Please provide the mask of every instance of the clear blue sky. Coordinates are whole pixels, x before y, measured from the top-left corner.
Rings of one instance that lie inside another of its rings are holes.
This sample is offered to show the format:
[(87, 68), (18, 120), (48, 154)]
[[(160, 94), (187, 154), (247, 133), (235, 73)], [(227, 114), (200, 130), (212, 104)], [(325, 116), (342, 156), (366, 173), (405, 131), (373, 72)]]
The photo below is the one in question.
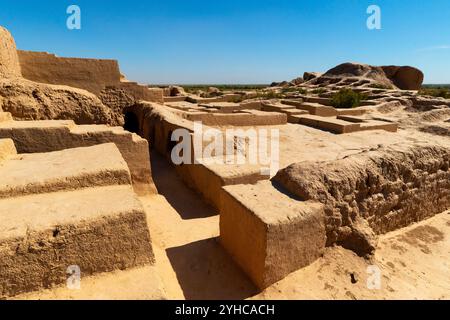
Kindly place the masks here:
[[(12, 32), (20, 49), (53, 52), (60, 56), (107, 58), (118, 59), (123, 73), (130, 79), (146, 83), (265, 83), (295, 78), (305, 71), (324, 71), (342, 62), (355, 61), (377, 65), (392, 64), (417, 66), (424, 71), (427, 83), (450, 83), (450, 0), (444, 0), (296, 0), (215, 0), (201, 1), (161, 0), (157, 1), (131, 0), (124, 1), (106, 0), (43, 0), (39, 1), (23, 0), (0, 0), (0, 23)], [(371, 31), (366, 28), (366, 9), (371, 4), (380, 5), (382, 12), (382, 30)], [(81, 7), (82, 29), (70, 31), (66, 27), (66, 9), (72, 3)]]

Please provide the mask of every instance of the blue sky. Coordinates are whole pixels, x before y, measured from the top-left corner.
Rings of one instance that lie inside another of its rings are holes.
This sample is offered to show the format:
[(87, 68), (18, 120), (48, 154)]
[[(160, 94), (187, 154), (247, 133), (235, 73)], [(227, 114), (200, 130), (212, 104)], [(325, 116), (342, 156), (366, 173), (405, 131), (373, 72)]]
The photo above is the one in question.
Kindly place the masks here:
[[(215, 1), (191, 0), (154, 1), (132, 0), (123, 1), (103, 0), (47, 0), (35, 1), (0, 0), (0, 23), (12, 32), (20, 49), (51, 52), (64, 56), (118, 59), (123, 73), (130, 79), (145, 83), (267, 83), (295, 78), (305, 71), (324, 71), (342, 62), (355, 61), (378, 65), (392, 64), (417, 66), (426, 74), (426, 83), (450, 83), (450, 0), (304, 0), (239, 0)], [(66, 9), (71, 3), (81, 7), (82, 30), (68, 30), (66, 26)], [(380, 6), (382, 13), (382, 30), (369, 30), (366, 26), (367, 15), (366, 10), (371, 3)]]

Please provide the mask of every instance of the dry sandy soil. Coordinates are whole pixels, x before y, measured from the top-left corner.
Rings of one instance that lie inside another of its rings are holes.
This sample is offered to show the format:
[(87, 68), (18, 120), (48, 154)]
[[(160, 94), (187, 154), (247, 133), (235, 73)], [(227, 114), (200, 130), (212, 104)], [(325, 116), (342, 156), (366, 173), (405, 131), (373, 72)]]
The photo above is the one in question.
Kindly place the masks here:
[[(224, 251), (218, 242), (219, 228), (219, 213), (203, 203), (199, 196), (185, 186), (172, 169), (159, 155), (153, 153), (153, 166), (154, 178), (160, 195), (141, 198), (146, 209), (157, 262), (155, 266), (111, 273), (83, 279), (81, 290), (70, 290), (64, 287), (19, 296), (15, 299), (292, 299), (450, 299), (450, 262), (448, 258), (450, 251), (450, 212), (445, 212), (418, 224), (381, 236), (375, 255), (370, 260), (359, 257), (351, 251), (338, 247), (328, 248), (323, 257), (311, 265), (294, 273), (260, 293)], [(367, 289), (367, 282), (369, 275), (366, 268), (370, 265), (377, 265), (381, 271), (381, 289)]]

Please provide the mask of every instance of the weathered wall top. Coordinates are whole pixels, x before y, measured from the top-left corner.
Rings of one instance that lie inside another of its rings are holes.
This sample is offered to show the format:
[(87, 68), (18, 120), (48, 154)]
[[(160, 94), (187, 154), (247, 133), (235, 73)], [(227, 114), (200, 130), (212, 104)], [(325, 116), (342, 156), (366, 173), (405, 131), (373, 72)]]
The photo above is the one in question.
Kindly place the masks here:
[(23, 77), (32, 81), (50, 84), (62, 84), (87, 90), (97, 95), (107, 86), (119, 85), (121, 76), (117, 60), (93, 59), (71, 58), (59, 57), (53, 54), (42, 52), (36, 52), (17, 50)]
[(14, 39), (8, 30), (0, 26), (0, 78), (10, 78), (21, 77), (21, 70), (18, 57), (17, 55), (16, 46)]

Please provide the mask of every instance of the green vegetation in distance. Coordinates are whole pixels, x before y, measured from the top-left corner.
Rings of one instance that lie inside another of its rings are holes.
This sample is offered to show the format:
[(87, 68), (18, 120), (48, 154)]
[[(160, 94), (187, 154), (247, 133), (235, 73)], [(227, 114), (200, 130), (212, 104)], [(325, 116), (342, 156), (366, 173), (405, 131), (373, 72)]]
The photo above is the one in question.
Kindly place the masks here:
[(424, 84), (422, 87), (426, 89), (429, 88), (445, 88), (450, 89), (450, 84)]
[(419, 92), (420, 95), (439, 97), (447, 99), (450, 99), (450, 85), (424, 85), (422, 89)]
[(217, 88), (222, 91), (232, 91), (249, 90), (253, 90), (262, 89), (267, 87), (270, 85), (262, 84), (213, 84), (205, 85), (193, 84), (191, 85), (179, 85), (182, 87), (188, 92), (195, 92), (200, 90), (205, 91), (207, 91), (209, 87), (213, 87)]
[(350, 89), (344, 88), (338, 92), (333, 95), (331, 103), (333, 107), (338, 108), (352, 108), (359, 107), (362, 101), (367, 99), (367, 96), (358, 92), (356, 92)]

